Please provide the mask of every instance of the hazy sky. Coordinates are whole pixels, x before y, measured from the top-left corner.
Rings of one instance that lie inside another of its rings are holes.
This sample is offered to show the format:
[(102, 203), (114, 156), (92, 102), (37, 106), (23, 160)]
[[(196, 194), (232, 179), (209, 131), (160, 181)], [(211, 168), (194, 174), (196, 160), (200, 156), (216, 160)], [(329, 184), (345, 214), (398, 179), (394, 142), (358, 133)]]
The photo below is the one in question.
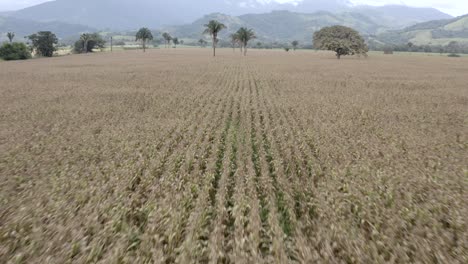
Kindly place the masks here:
[[(368, 4), (373, 5), (396, 4), (403, 4), (411, 6), (428, 7), (433, 7), (441, 10), (447, 13), (454, 15), (460, 15), (468, 13), (468, 0), (349, 0), (355, 4)], [(13, 10), (22, 8), (34, 5), (40, 3), (45, 2), (51, 0), (0, 0), (0, 10), (4, 11), (7, 10)], [(267, 2), (272, 1), (283, 2), (299, 2), (302, 0), (257, 0), (260, 2)], [(242, 3), (242, 0), (238, 1)]]

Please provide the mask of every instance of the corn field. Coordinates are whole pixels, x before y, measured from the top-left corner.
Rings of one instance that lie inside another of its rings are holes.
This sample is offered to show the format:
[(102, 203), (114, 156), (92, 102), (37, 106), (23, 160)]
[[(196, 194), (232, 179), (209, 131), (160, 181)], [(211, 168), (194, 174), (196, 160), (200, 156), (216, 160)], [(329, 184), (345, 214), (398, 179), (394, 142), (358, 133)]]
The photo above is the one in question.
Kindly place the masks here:
[(464, 58), (373, 55), (366, 59), (350, 57), (337, 61), (331, 53), (300, 51), (289, 53), (278, 51), (253, 51), (245, 58), (229, 49), (219, 51), (218, 57), (212, 58), (208, 49), (179, 49), (171, 50), (130, 51), (0, 63), (0, 263), (468, 263), (467, 201), (468, 169), (467, 157), (468, 61)]

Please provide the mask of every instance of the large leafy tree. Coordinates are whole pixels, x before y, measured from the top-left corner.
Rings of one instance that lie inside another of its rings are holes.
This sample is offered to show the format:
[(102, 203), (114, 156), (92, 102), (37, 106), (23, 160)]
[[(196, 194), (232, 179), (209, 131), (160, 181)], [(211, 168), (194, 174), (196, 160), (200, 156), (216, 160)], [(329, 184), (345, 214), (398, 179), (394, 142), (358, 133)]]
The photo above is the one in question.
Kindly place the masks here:
[(7, 34), (7, 38), (8, 38), (10, 43), (12, 43), (15, 36), (15, 33), (12, 32), (8, 32)]
[(172, 41), (172, 36), (168, 33), (166, 32), (162, 34), (163, 39), (164, 38), (165, 42), (165, 46), (167, 49), (170, 45), (171, 39)]
[(218, 40), (218, 35), (220, 31), (226, 28), (227, 27), (223, 24), (215, 20), (212, 20), (208, 22), (210, 23), (204, 25), (205, 27), (204, 34), (208, 34), (210, 35), (212, 39), (213, 55), (214, 56), (216, 56), (216, 48)]
[(456, 41), (451, 41), (447, 46), (446, 48), (449, 53), (459, 53), (460, 49), (460, 46), (458, 42)]
[(136, 37), (136, 41), (140, 41), (142, 42), (143, 52), (147, 51), (146, 50), (146, 45), (147, 41), (149, 41), (153, 40), (153, 36), (151, 31), (147, 28), (142, 28), (137, 32)]
[(82, 45), (82, 51), (85, 53), (89, 52), (88, 51), (88, 44), (91, 39), (91, 34), (89, 34), (85, 33), (80, 36), (80, 41)]
[(197, 42), (201, 45), (199, 46), (204, 48), (205, 46), (206, 48), (207, 43), (208, 42), (203, 39), (201, 39)]
[(296, 50), (299, 44), (300, 43), (296, 40), (295, 40), (291, 42), (292, 45), (294, 50)]
[(335, 52), (338, 60), (345, 55), (366, 55), (368, 51), (368, 48), (364, 40), (357, 31), (351, 28), (343, 26), (334, 26), (330, 27), (326, 27), (314, 33), (314, 48), (322, 50), (330, 50)]
[(106, 42), (105, 41), (98, 33), (94, 33), (90, 34), (83, 34), (81, 35), (79, 40), (75, 42), (74, 52), (79, 53), (85, 53), (92, 52), (94, 48), (95, 49), (99, 48), (100, 49), (104, 48)]
[(176, 37), (175, 36), (172, 40), (172, 41), (174, 45), (176, 49), (178, 47), (176, 46), (180, 43), (178, 38)]
[(49, 31), (41, 31), (37, 33), (29, 36), (28, 37), (29, 39), (32, 43), (32, 48), (39, 54), (45, 57), (52, 57), (54, 52), (56, 51), (56, 46), (58, 42), (58, 40), (55, 34)]
[(247, 52), (247, 46), (249, 41), (256, 38), (256, 36), (253, 30), (252, 29), (248, 29), (244, 27), (241, 27), (237, 32), (236, 34), (240, 43), (244, 50), (244, 56), (246, 56)]

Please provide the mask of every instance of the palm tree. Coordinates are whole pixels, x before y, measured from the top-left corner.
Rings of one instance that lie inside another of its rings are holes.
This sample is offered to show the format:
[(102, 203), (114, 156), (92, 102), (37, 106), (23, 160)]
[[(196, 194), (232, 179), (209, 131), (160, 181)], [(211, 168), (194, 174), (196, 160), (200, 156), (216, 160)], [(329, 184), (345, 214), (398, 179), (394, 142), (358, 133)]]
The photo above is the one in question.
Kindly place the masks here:
[(88, 52), (88, 44), (92, 37), (92, 35), (90, 34), (85, 33), (80, 36), (80, 39), (83, 43), (83, 52), (86, 53)]
[(243, 46), (244, 50), (244, 56), (246, 56), (247, 52), (247, 47), (248, 41), (249, 41), (256, 38), (254, 31), (252, 29), (248, 29), (244, 27), (242, 27), (237, 31), (236, 35), (237, 33), (240, 43), (241, 41), (241, 46)]
[(136, 37), (136, 41), (141, 41), (142, 43), (144, 53), (146, 50), (146, 42), (149, 40), (153, 40), (153, 36), (151, 32), (148, 28), (142, 28), (137, 32)]
[(210, 23), (204, 25), (206, 28), (204, 32), (202, 33), (207, 34), (209, 34), (212, 38), (213, 56), (216, 56), (216, 47), (218, 40), (217, 36), (220, 31), (226, 28), (227, 27), (223, 24), (215, 20), (212, 20), (208, 22)]
[(165, 40), (165, 45), (166, 49), (170, 44), (170, 40), (171, 42), (172, 38), (169, 33), (165, 32), (166, 33), (162, 33), (164, 34), (162, 35)]
[(236, 34), (232, 34), (230, 35), (231, 45), (233, 49), (233, 53), (235, 50), (236, 44), (239, 43), (238, 35)]
[(10, 43), (12, 43), (13, 40), (15, 36), (15, 33), (11, 32), (8, 32), (7, 35), (8, 38)]

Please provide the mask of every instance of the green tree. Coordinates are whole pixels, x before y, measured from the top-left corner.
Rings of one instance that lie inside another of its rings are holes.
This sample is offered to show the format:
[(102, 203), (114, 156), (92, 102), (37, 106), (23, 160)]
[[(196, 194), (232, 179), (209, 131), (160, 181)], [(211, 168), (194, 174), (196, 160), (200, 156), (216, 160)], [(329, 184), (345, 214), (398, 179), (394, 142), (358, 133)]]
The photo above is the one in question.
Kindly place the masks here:
[(244, 27), (241, 27), (237, 32), (238, 38), (240, 43), (244, 50), (244, 56), (246, 56), (247, 52), (247, 46), (249, 41), (256, 38), (254, 31), (252, 29), (248, 29)]
[(348, 55), (361, 54), (366, 55), (368, 51), (368, 48), (364, 40), (357, 31), (348, 27), (342, 26), (334, 26), (330, 27), (326, 27), (314, 33), (314, 38), (313, 40), (315, 49), (330, 50), (336, 52), (337, 59), (341, 59), (341, 56)]
[(7, 34), (7, 38), (8, 38), (10, 43), (12, 43), (15, 36), (15, 33), (12, 32), (8, 32)]
[(147, 41), (149, 41), (153, 40), (153, 36), (151, 31), (147, 28), (142, 28), (137, 32), (136, 37), (136, 41), (140, 41), (142, 42), (143, 52), (147, 51), (146, 50), (146, 45)]
[(206, 47), (207, 43), (208, 42), (203, 39), (201, 39), (197, 42), (201, 45), (199, 46), (203, 48)]
[(209, 34), (210, 35), (212, 39), (213, 55), (214, 56), (216, 56), (216, 48), (218, 40), (218, 38), (217, 37), (220, 31), (226, 28), (227, 27), (223, 24), (215, 20), (212, 20), (208, 22), (210, 23), (204, 25), (206, 29), (205, 29), (203, 33), (205, 34)]
[(84, 53), (93, 52), (93, 49), (99, 48), (100, 49), (104, 48), (106, 43), (104, 39), (97, 33), (92, 33), (94, 34), (83, 34), (81, 35), (79, 40), (75, 42), (74, 51), (77, 53)]
[(172, 39), (171, 35), (168, 33), (166, 32), (162, 34), (163, 37), (165, 41), (165, 47), (168, 48)]
[(79, 40), (82, 46), (81, 51), (85, 53), (89, 52), (88, 51), (88, 44), (91, 39), (91, 34), (89, 34), (85, 33), (80, 36), (80, 40)]
[(55, 34), (49, 31), (41, 31), (37, 33), (29, 36), (28, 35), (28, 39), (31, 41), (33, 50), (34, 50), (40, 55), (46, 57), (52, 57), (54, 52), (56, 51), (56, 46), (58, 42), (58, 40)]
[(5, 60), (23, 60), (31, 58), (31, 54), (29, 48), (23, 43), (4, 43), (0, 48), (0, 58), (1, 58)]
[(458, 42), (456, 41), (451, 41), (447, 46), (446, 48), (447, 52), (454, 54), (459, 53), (460, 51), (460, 46)]
[(176, 37), (175, 36), (172, 40), (172, 41), (174, 45), (176, 49), (178, 47), (176, 46), (180, 43), (178, 38)]
[(296, 40), (292, 41), (291, 43), (293, 47), (293, 50), (296, 50), (299, 44), (300, 43)]

